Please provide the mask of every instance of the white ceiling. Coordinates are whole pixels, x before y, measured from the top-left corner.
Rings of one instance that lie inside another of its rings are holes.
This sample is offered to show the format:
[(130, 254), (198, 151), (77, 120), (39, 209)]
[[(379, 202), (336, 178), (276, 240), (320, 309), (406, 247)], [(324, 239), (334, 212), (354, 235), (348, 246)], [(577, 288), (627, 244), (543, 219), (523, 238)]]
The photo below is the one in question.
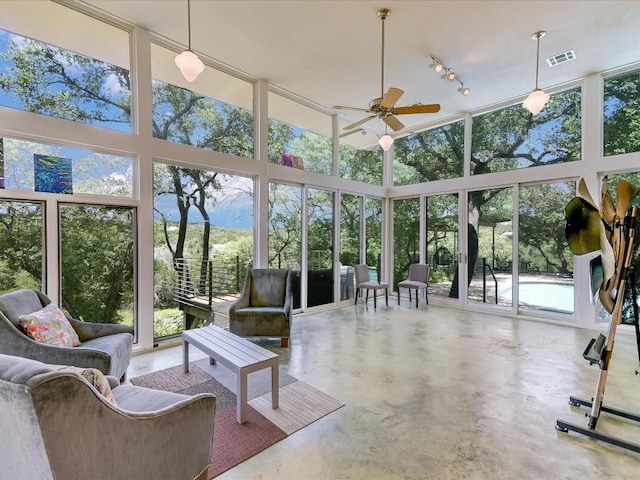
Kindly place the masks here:
[[(593, 73), (608, 70), (640, 61), (640, 1), (577, 1), (506, 1), (436, 1), (364, 0), (354, 1), (286, 0), (191, 0), (192, 49), (254, 77), (263, 79), (321, 106), (346, 105), (366, 108), (370, 100), (381, 95), (381, 23), (376, 12), (384, 6), (392, 11), (385, 23), (386, 48), (385, 90), (392, 85), (406, 91), (396, 106), (440, 102), (442, 109), (438, 114), (404, 115), (399, 118), (409, 128), (442, 120), (465, 111), (473, 111), (510, 99), (523, 99), (535, 86), (536, 43), (530, 36), (540, 29), (548, 33), (540, 42), (540, 87), (549, 90)], [(87, 0), (82, 2), (185, 46), (187, 42), (187, 0)], [(466, 98), (456, 91), (460, 84), (444, 80), (430, 68), (429, 54), (434, 54), (457, 73), (472, 92)], [(575, 50), (576, 60), (551, 68), (543, 59), (570, 49)], [(339, 111), (345, 121), (358, 121), (365, 113)], [(364, 125), (377, 133), (384, 131), (384, 123), (377, 119)]]

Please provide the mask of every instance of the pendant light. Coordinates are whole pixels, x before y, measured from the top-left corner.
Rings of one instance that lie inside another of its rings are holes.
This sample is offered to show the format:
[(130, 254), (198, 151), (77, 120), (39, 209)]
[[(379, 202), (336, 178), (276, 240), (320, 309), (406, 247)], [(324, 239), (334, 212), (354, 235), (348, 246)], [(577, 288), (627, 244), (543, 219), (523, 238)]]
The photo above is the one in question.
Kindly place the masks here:
[(536, 72), (536, 77), (535, 88), (522, 105), (534, 115), (537, 115), (544, 107), (550, 98), (549, 94), (545, 93), (542, 89), (538, 88), (539, 60), (539, 48), (540, 38), (546, 35), (546, 31), (538, 31), (531, 36), (532, 40), (537, 40)]
[(204, 69), (204, 64), (191, 49), (191, 27), (190, 0), (187, 0), (188, 6), (188, 49), (175, 57), (175, 62), (186, 80), (189, 82), (193, 82)]
[(386, 133), (386, 129), (385, 128), (385, 133), (378, 141), (379, 144), (385, 152), (389, 150), (394, 142), (394, 141), (393, 137), (392, 137)]

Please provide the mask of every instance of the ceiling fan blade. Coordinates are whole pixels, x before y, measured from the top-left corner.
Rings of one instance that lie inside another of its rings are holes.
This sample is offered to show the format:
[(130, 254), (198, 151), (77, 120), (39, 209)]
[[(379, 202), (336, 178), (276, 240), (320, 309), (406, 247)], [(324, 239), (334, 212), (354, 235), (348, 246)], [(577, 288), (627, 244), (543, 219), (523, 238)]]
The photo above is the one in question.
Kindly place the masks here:
[(395, 116), (391, 115), (388, 115), (383, 118), (383, 120), (392, 130), (397, 131), (401, 130), (404, 128), (404, 124), (398, 120)]
[(427, 105), (415, 105), (411, 106), (397, 107), (393, 109), (393, 113), (397, 115), (408, 114), (414, 114), (435, 113), (440, 110), (440, 104), (429, 104)]
[(369, 112), (370, 110), (371, 109), (364, 108), (352, 107), (348, 106), (336, 105), (337, 106), (332, 106), (332, 109), (341, 110), (349, 110), (358, 111)]
[(350, 130), (359, 126), (374, 118), (378, 115), (372, 115), (368, 117), (367, 117), (347, 126), (342, 129), (344, 130)]
[(392, 108), (402, 95), (403, 95), (404, 91), (398, 88), (390, 87), (389, 89), (380, 102), (380, 106), (383, 108)]

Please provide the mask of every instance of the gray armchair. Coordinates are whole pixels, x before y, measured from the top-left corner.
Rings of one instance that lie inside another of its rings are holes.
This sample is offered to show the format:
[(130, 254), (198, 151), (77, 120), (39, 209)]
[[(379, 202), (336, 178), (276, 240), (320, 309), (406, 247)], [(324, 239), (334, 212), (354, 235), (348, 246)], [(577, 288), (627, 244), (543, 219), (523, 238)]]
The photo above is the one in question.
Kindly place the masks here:
[(261, 336), (272, 337), (281, 337), (281, 347), (288, 347), (291, 328), (292, 294), (292, 274), (290, 269), (254, 269), (248, 268), (241, 296), (229, 307), (229, 330), (234, 334), (245, 337)]
[(123, 379), (131, 358), (133, 339), (133, 329), (129, 326), (114, 324), (102, 324), (79, 321), (68, 317), (69, 321), (79, 337), (81, 343), (75, 347), (67, 347), (53, 346), (37, 342), (25, 334), (19, 323), (19, 316), (37, 311), (52, 302), (47, 296), (40, 291), (24, 289), (9, 293), (0, 296), (0, 353), (34, 359), (49, 364), (70, 365), (96, 368), (106, 375), (112, 375)]
[(216, 398), (212, 394), (184, 395), (129, 385), (120, 385), (116, 377), (107, 377), (117, 406), (112, 405), (80, 374), (60, 370), (59, 366), (47, 365), (34, 360), (0, 354), (0, 478), (15, 480), (64, 480), (140, 479), (205, 480), (211, 457)]

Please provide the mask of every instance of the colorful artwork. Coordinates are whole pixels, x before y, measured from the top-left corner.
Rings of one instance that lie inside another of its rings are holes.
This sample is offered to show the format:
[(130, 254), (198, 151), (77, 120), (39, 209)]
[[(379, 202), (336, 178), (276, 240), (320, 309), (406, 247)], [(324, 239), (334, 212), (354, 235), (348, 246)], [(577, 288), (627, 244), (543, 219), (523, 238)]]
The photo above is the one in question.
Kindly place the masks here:
[(36, 192), (40, 192), (69, 194), (73, 194), (72, 169), (72, 160), (68, 158), (64, 158), (38, 154), (34, 154), (34, 184)]
[(304, 162), (302, 157), (297, 156), (289, 154), (284, 154), (284, 152), (281, 156), (281, 165), (300, 169), (304, 169)]
[(293, 156), (289, 154), (281, 154), (281, 164), (284, 166), (293, 167)]

